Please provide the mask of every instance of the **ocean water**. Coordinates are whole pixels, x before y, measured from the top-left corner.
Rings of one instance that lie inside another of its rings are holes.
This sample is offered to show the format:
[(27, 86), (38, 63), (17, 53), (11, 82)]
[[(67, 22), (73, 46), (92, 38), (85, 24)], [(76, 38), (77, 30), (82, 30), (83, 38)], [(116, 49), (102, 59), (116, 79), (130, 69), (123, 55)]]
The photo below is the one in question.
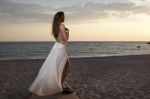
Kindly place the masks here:
[[(115, 56), (134, 55), (146, 54), (150, 54), (150, 45), (145, 42), (122, 42), (116, 41), (110, 42), (99, 41), (95, 42), (68, 42), (67, 51), (69, 57), (77, 58), (78, 57), (98, 57)], [(50, 51), (54, 43), (55, 42), (0, 42), (0, 60), (13, 59), (45, 59)]]

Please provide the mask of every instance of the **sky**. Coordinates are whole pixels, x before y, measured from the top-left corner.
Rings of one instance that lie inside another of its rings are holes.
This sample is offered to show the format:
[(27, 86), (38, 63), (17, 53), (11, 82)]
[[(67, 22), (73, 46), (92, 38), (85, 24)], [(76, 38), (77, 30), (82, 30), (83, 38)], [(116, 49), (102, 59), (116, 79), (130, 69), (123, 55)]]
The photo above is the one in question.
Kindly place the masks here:
[(51, 32), (51, 26), (53, 18), (55, 13), (59, 11), (65, 11), (65, 25), (70, 31), (70, 36), (69, 41), (150, 41), (150, 0), (0, 0), (0, 41), (54, 41), (53, 35), (52, 37)]

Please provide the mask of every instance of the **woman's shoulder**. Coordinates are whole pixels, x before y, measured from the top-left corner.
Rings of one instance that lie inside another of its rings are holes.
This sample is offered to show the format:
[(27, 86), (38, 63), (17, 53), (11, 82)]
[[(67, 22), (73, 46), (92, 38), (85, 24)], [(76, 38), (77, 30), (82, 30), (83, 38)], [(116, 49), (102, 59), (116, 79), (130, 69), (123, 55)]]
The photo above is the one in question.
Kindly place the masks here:
[(60, 24), (61, 27), (65, 27), (65, 24), (63, 23)]

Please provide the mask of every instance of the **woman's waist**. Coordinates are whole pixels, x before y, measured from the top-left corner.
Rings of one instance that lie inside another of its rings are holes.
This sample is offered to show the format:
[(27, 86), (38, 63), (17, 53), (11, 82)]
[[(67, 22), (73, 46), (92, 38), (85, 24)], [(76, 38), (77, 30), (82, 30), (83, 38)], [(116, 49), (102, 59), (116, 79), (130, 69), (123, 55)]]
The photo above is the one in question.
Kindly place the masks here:
[(61, 41), (57, 41), (56, 39), (56, 43), (57, 43), (61, 45), (66, 46), (67, 44), (67, 42)]

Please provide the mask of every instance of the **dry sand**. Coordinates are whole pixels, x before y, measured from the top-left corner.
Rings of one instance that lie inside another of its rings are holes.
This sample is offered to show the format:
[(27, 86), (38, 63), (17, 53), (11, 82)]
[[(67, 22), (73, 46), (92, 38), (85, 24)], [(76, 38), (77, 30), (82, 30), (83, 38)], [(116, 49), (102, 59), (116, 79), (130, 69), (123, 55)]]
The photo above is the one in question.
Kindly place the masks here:
[[(70, 99), (71, 97), (75, 97), (72, 99), (77, 99), (76, 94), (81, 99), (150, 99), (150, 55), (137, 55), (133, 56), (123, 56), (107, 57), (99, 58), (95, 57), (91, 58), (75, 58), (70, 59), (71, 61), (71, 66), (69, 74), (67, 79), (65, 80), (73, 87), (75, 91), (76, 92), (69, 96), (60, 94), (61, 95), (57, 95), (57, 99), (65, 99), (64, 97), (68, 97), (66, 99)], [(35, 78), (41, 66), (44, 61), (44, 59), (19, 59), (15, 60), (6, 60), (0, 61), (0, 99), (30, 99), (32, 98), (27, 96), (31, 93), (28, 90), (28, 88), (32, 82)], [(53, 95), (52, 96), (36, 98), (39, 99), (54, 99)]]

